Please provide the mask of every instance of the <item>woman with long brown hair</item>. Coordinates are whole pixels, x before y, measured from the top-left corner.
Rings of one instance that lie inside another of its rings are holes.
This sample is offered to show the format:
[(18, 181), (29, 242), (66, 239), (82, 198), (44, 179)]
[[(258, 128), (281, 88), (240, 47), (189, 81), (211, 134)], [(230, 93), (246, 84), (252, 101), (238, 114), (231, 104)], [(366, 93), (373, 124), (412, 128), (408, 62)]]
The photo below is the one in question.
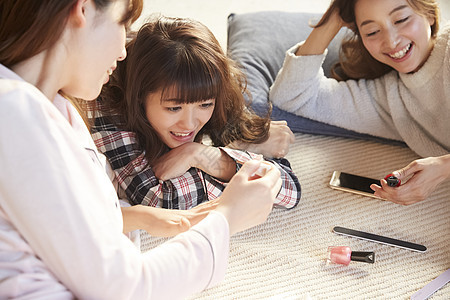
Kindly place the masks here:
[(105, 166), (79, 113), (64, 95), (88, 100), (97, 99), (103, 84), (107, 82), (117, 63), (126, 57), (125, 45), (126, 29), (141, 14), (142, 0), (17, 0), (0, 2), (0, 165), (0, 299), (167, 299), (184, 298), (215, 284), (224, 277), (228, 260), (230, 235), (263, 222), (271, 211), (274, 199), (281, 186), (280, 173), (273, 167), (259, 178), (252, 175), (261, 163), (254, 161), (249, 162), (233, 177), (214, 210), (194, 227), (147, 253), (141, 253), (123, 233), (130, 221), (121, 211), (117, 195), (105, 170)]
[[(450, 26), (446, 26), (439, 32), (439, 8), (436, 0), (334, 0), (325, 14), (306, 40), (288, 50), (284, 64), (271, 88), (270, 99), (278, 107), (301, 116), (362, 133), (404, 142), (419, 155), (432, 157), (417, 160), (401, 170), (393, 171), (405, 183), (398, 187), (389, 187), (385, 179), (381, 179), (381, 186), (372, 185), (375, 195), (402, 204), (411, 204), (426, 198), (438, 184), (450, 176), (450, 129), (448, 120), (450, 116), (450, 83)], [(340, 61), (335, 70), (335, 78), (326, 78), (321, 70), (321, 65), (330, 42), (343, 26), (351, 29), (350, 38), (342, 43)]]
[[(235, 142), (259, 144), (265, 142), (269, 136), (270, 118), (258, 116), (248, 109), (244, 100), (245, 78), (234, 62), (225, 55), (216, 39), (206, 26), (194, 20), (177, 18), (158, 17), (144, 25), (127, 46), (128, 57), (118, 64), (117, 72), (102, 91), (91, 129), (94, 140), (99, 149), (107, 156), (122, 189), (131, 203), (167, 208), (189, 209), (203, 202), (217, 198), (224, 189), (224, 183), (230, 180), (243, 162), (259, 156), (249, 152), (231, 149), (225, 146)], [(297, 204), (300, 198), (300, 186), (286, 159), (266, 159), (281, 171), (283, 184), (275, 202), (276, 205), (291, 208)], [(204, 143), (205, 138), (209, 139), (209, 144)]]

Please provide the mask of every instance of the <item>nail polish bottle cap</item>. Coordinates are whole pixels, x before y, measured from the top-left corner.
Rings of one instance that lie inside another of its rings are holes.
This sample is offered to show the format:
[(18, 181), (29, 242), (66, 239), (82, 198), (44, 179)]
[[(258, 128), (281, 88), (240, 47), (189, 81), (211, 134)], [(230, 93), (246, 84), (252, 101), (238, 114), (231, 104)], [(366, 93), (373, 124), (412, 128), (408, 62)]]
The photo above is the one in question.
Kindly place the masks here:
[(356, 261), (370, 263), (374, 263), (375, 261), (375, 253), (373, 252), (368, 252), (352, 251), (351, 254), (351, 259), (352, 261)]
[(390, 187), (396, 187), (400, 186), (401, 182), (401, 180), (397, 178), (397, 177), (392, 174), (390, 174), (386, 176), (385, 179), (387, 183)]

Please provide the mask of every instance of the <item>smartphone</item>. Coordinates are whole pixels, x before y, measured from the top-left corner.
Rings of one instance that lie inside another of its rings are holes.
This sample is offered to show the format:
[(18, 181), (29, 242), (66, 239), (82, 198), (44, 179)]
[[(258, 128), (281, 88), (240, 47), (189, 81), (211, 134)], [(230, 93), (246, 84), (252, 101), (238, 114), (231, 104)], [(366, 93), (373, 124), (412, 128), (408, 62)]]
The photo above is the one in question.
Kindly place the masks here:
[(428, 249), (423, 245), (417, 244), (401, 240), (395, 239), (388, 237), (351, 229), (338, 226), (333, 227), (333, 232), (337, 234), (353, 237), (369, 241), (397, 247), (418, 252), (424, 252)]
[(334, 171), (330, 180), (329, 185), (331, 188), (348, 192), (350, 192), (365, 196), (374, 197), (372, 198), (382, 199), (382, 198), (375, 196), (373, 190), (369, 188), (371, 184), (376, 184), (381, 186), (380, 180), (373, 179), (343, 172), (338, 171)]

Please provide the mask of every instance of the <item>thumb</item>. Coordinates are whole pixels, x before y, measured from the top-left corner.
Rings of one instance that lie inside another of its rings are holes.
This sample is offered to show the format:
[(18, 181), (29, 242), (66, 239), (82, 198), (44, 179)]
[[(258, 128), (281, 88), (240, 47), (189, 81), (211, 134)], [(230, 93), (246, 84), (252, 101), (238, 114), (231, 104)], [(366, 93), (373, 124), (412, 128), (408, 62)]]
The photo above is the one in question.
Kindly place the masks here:
[(243, 164), (239, 171), (236, 175), (241, 174), (247, 177), (249, 177), (257, 171), (260, 166), (261, 162), (261, 161), (252, 159), (254, 160), (252, 160), (248, 161)]
[(404, 180), (420, 170), (415, 162), (412, 162), (405, 167), (401, 169), (397, 170), (393, 172), (393, 175), (402, 180)]
[(190, 221), (185, 217), (181, 217), (179, 221), (179, 227), (180, 231), (178, 232), (184, 232), (190, 229), (191, 225)]

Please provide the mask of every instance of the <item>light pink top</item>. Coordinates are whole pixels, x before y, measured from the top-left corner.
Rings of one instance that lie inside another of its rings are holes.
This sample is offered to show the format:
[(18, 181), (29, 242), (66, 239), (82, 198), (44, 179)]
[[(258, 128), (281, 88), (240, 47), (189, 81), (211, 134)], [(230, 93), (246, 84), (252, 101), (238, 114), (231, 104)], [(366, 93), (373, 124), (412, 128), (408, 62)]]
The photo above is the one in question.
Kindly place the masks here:
[(73, 298), (92, 299), (173, 299), (182, 298), (209, 287), (223, 278), (226, 270), (229, 247), (229, 230), (227, 221), (221, 213), (214, 212), (189, 231), (174, 238), (149, 252), (142, 254), (122, 232), (122, 217), (116, 193), (105, 171), (105, 167), (80, 116), (67, 100), (58, 95), (52, 104), (36, 87), (27, 83), (6, 67), (0, 65), (0, 277), (0, 298), (61, 299)]

